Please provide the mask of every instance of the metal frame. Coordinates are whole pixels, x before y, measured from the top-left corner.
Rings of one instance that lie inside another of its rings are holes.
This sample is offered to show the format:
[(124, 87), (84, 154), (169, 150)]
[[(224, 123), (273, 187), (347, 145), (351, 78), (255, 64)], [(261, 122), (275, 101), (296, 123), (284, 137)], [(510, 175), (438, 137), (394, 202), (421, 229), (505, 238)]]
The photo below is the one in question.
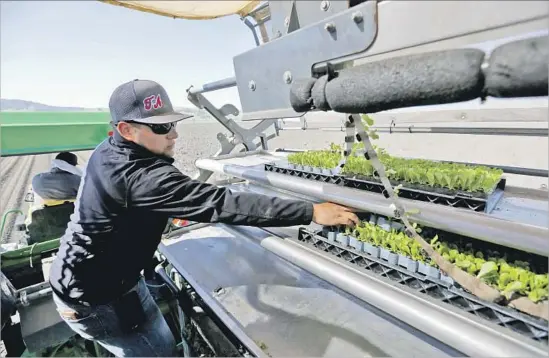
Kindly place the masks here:
[(21, 289), (17, 291), (17, 307), (20, 318), (21, 330), (22, 337), (28, 350), (33, 353), (38, 352), (42, 349), (62, 343), (71, 337), (75, 334), (61, 318), (55, 308), (55, 304), (52, 298), (52, 292), (48, 282), (42, 282), (32, 286)]
[[(317, 1), (310, 1), (308, 6), (317, 6), (317, 12), (300, 7), (301, 2), (270, 2), (271, 22), (276, 39), (235, 57), (234, 64), (243, 111), (243, 120), (267, 118), (297, 117), (303, 114), (295, 112), (290, 105), (288, 85), (297, 78), (306, 78), (326, 74), (328, 61), (337, 70), (364, 61), (372, 61), (394, 56), (434, 50), (476, 46), (484, 41), (497, 40), (505, 42), (506, 37), (537, 31), (546, 31), (547, 9), (545, 4), (535, 1), (510, 1), (498, 3), (488, 1), (474, 2), (430, 2), (368, 1), (345, 10), (340, 9), (320, 16)], [(348, 8), (348, 2), (332, 2), (332, 6), (344, 4)], [(433, 27), (432, 17), (437, 17), (437, 26)], [(361, 26), (359, 34), (352, 31)], [(345, 44), (340, 43), (341, 38), (345, 38)]]
[[(426, 336), (433, 345), (443, 344), (466, 355), (530, 356), (543, 354), (546, 348), (542, 344), (496, 324), (475, 316), (427, 295), (418, 295), (417, 291), (361, 269), (343, 261), (297, 242), (292, 233), (298, 229), (264, 229), (213, 224), (208, 228), (203, 228), (162, 245), (160, 250), (185, 279), (189, 278), (199, 287), (207, 302), (220, 311), (228, 324), (235, 325), (238, 333), (242, 333), (242, 320), (254, 319), (254, 312), (244, 311), (255, 288), (261, 285), (270, 297), (261, 296), (260, 301), (274, 299), (276, 287), (281, 285), (272, 275), (261, 274), (255, 276), (259, 263), (273, 266), (271, 273), (281, 272), (290, 273), (293, 281), (299, 281), (289, 299), (298, 301), (315, 291), (304, 278), (299, 279), (299, 272), (305, 272), (327, 282), (325, 290), (336, 295), (338, 289), (358, 300), (360, 305), (371, 312), (371, 306), (387, 317), (397, 320), (391, 322), (408, 331), (407, 326)], [(214, 257), (227, 254), (231, 259), (211, 268), (206, 275), (193, 265), (185, 268), (185, 256), (200, 252), (207, 247), (212, 248)], [(234, 265), (239, 267), (228, 280), (218, 272)], [(273, 253), (283, 260), (274, 262), (268, 261)], [(238, 242), (238, 253), (231, 250), (236, 248), (225, 242)], [(315, 301), (321, 300), (326, 293), (317, 292)], [(298, 312), (305, 316), (306, 307)], [(193, 273), (197, 275), (198, 282), (194, 281)], [(211, 287), (219, 287), (221, 293), (215, 294), (218, 290)], [(275, 341), (281, 341), (284, 337), (277, 337)], [(242, 299), (242, 303), (235, 303), (237, 299)], [(341, 321), (334, 325), (343, 325)]]
[[(445, 297), (416, 293), (423, 290), (416, 287), (404, 287), (405, 276), (400, 281), (390, 275), (382, 275), (366, 270), (359, 256), (335, 242), (329, 242), (325, 246), (334, 248), (329, 252), (336, 257), (321, 252), (324, 248), (301, 243), (294, 233), (298, 228), (273, 228), (265, 229), (249, 227), (234, 227), (222, 224), (209, 224), (211, 228), (219, 227), (235, 235), (239, 242), (255, 241), (264, 249), (280, 257), (289, 263), (312, 274), (373, 306), (443, 343), (468, 355), (482, 355), (484, 351), (494, 355), (493, 349), (502, 350), (498, 355), (540, 355), (547, 347), (534, 341), (547, 339), (543, 332), (536, 330), (535, 320), (526, 324), (532, 331), (533, 337), (523, 333), (514, 332), (515, 318), (503, 316), (490, 319), (484, 316), (486, 312), (486, 302), (480, 301), (475, 297), (451, 288), (445, 293)], [(281, 198), (293, 199), (297, 197), (315, 201), (316, 197), (306, 197), (302, 191), (287, 193), (268, 184), (260, 183), (258, 187), (254, 184), (233, 186), (232, 190), (272, 195), (278, 192)], [(198, 230), (196, 233), (182, 236), (173, 244), (172, 257), (177, 258), (177, 250), (187, 250), (184, 242), (199, 242), (192, 238), (203, 237), (212, 240), (228, 241), (226, 235)], [(212, 301), (217, 305), (221, 303), (227, 309), (231, 307), (229, 302), (239, 298), (232, 296)], [(202, 284), (211, 286), (217, 276), (214, 267)], [(236, 153), (223, 157), (228, 159), (241, 158), (246, 159), (250, 153)], [(246, 267), (253, 270), (252, 262), (248, 262), (245, 255), (238, 258)], [(423, 285), (427, 291), (432, 289), (433, 283), (425, 281)], [(231, 318), (237, 323), (242, 317), (237, 311)], [(237, 279), (240, 288), (245, 288), (250, 284)], [(471, 311), (467, 309), (459, 295), (464, 295)], [(500, 338), (509, 346), (505, 348), (497, 346)], [(170, 252), (171, 243), (167, 243), (161, 250)], [(257, 155), (269, 155), (266, 151), (258, 150)], [(469, 342), (463, 342), (463, 329)], [(221, 247), (213, 249), (219, 256)], [(203, 243), (204, 246), (211, 247), (212, 243)], [(191, 276), (191, 272), (185, 271), (185, 276)], [(254, 248), (254, 256), (260, 255)], [(518, 353), (525, 348), (528, 352)], [(432, 317), (442, 315), (437, 319)], [(514, 351), (507, 351), (508, 347)], [(179, 240), (182, 245), (178, 247)]]
[[(218, 133), (221, 148), (213, 157), (229, 153), (239, 144), (243, 144), (246, 150), (254, 150), (260, 146), (266, 150), (268, 140), (278, 135), (278, 119), (300, 117), (302, 130), (307, 128), (303, 113), (295, 113), (289, 104), (289, 86), (296, 78), (327, 73), (327, 58), (335, 69), (341, 69), (358, 62), (377, 60), (393, 56), (418, 52), (467, 46), (475, 46), (484, 41), (497, 40), (505, 41), (506, 37), (542, 30), (546, 31), (547, 10), (542, 3), (535, 1), (498, 3), (489, 1), (477, 2), (428, 2), (368, 1), (349, 8), (349, 1), (336, 2), (327, 0), (305, 2), (285, 1), (264, 3), (241, 19), (251, 30), (257, 47), (234, 58), (236, 76), (188, 89), (188, 98), (194, 105), (207, 111), (234, 135), (230, 138)], [(260, 123), (251, 130), (244, 129), (225, 117), (230, 114), (237, 116), (239, 111), (233, 105), (225, 105), (220, 109), (216, 108), (204, 97), (203, 93), (238, 86), (243, 111), (242, 120), (261, 119)], [(414, 133), (420, 132), (548, 136), (544, 129), (524, 128), (519, 129), (501, 128), (496, 132), (482, 128), (418, 128), (393, 128), (378, 128), (382, 131)], [(429, 20), (435, 12), (445, 27), (432, 31)], [(343, 36), (348, 44), (344, 46), (336, 40), (352, 28), (360, 30), (356, 37)], [(198, 180), (208, 180), (213, 173), (200, 169)], [(265, 27), (267, 21), (271, 22), (274, 37), (269, 40)], [(315, 61), (310, 57), (299, 57), (301, 53), (310, 53), (317, 57)], [(263, 134), (272, 125), (276, 134), (268, 135)], [(277, 70), (282, 60), (286, 67), (283, 73)], [(247, 81), (252, 70), (259, 75)], [(390, 36), (398, 30), (402, 36)], [(260, 30), (261, 42), (255, 28)], [(281, 55), (292, 51), (292, 56)], [(271, 56), (274, 48), (277, 56)], [(331, 45), (326, 46), (327, 41), (331, 41)], [(295, 71), (296, 66), (302, 69)]]

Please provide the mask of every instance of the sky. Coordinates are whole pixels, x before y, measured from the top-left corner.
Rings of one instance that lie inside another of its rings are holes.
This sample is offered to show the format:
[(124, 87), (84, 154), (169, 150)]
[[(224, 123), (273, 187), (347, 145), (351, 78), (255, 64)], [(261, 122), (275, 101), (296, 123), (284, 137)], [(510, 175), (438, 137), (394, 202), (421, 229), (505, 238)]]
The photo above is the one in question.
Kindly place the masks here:
[[(21, 99), (59, 106), (107, 107), (110, 94), (120, 84), (137, 78), (155, 80), (165, 87), (173, 103), (177, 106), (192, 106), (186, 99), (186, 89), (192, 85), (196, 86), (234, 76), (232, 57), (256, 47), (252, 32), (236, 15), (212, 20), (181, 20), (132, 10), (95, 1), (2, 1), (0, 11), (1, 98)], [(233, 88), (210, 93), (206, 97), (218, 106), (238, 100), (238, 91)]]
[[(175, 106), (193, 107), (186, 99), (186, 89), (192, 85), (196, 86), (234, 76), (233, 57), (255, 47), (255, 43), (251, 32), (236, 15), (212, 20), (181, 20), (132, 10), (95, 1), (0, 1), (0, 33), (1, 57), (0, 72), (1, 84), (0, 93), (3, 98), (28, 100), (56, 106), (75, 106), (91, 108), (107, 108), (110, 94), (119, 84), (137, 78), (157, 81), (165, 87)], [(232, 88), (208, 93), (206, 97), (218, 107), (231, 102), (241, 109), (237, 88)], [(488, 101), (488, 106), (504, 106), (547, 105), (547, 97), (530, 101)], [(478, 101), (442, 106), (449, 109), (477, 107)], [(495, 44), (484, 44), (483, 48), (488, 49)], [(399, 108), (396, 112), (410, 110)], [(435, 106), (426, 109), (439, 109)]]

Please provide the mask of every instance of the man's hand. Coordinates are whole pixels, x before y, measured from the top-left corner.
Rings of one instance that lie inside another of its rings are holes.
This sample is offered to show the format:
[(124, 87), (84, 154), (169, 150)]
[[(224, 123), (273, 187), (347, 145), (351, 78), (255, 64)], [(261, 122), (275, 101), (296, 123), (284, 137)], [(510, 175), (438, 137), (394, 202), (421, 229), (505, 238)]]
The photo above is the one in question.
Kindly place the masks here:
[(331, 203), (323, 203), (319, 204), (313, 204), (313, 221), (318, 224), (327, 226), (346, 225), (353, 226), (359, 224), (359, 220), (357, 216), (352, 211), (352, 209), (346, 207)]

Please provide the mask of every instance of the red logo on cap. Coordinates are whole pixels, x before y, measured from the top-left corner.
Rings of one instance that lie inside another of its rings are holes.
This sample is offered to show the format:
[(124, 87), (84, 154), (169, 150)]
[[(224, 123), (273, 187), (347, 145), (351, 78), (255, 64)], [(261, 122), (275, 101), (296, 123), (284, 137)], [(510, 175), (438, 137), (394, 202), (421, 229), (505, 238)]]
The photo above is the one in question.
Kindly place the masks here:
[(160, 95), (156, 95), (152, 95), (147, 97), (143, 100), (144, 108), (147, 111), (151, 111), (149, 110), (155, 109), (155, 110), (160, 108), (163, 107), (163, 102)]

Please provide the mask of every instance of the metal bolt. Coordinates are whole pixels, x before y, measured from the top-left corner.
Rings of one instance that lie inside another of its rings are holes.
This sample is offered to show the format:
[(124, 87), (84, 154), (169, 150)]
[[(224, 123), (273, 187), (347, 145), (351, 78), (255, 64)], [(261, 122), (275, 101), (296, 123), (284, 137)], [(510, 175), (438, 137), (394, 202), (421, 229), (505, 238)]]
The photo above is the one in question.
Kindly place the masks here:
[(325, 24), (324, 28), (326, 28), (324, 29), (330, 32), (334, 32), (336, 29), (335, 24), (332, 22)]
[(284, 21), (285, 27), (288, 27), (290, 22), (290, 21), (289, 17), (286, 17)]
[(363, 21), (363, 16), (361, 12), (359, 11), (352, 13), (352, 20), (357, 24)]
[(256, 87), (256, 85), (254, 81), (252, 80), (251, 80), (248, 85), (249, 89), (253, 91), (255, 91)]
[(286, 71), (283, 76), (283, 78), (286, 84), (290, 84), (292, 81), (292, 75), (290, 71)]
[(321, 6), (320, 6), (322, 11), (326, 11), (328, 10), (330, 6), (330, 2), (326, 0), (324, 0), (321, 2)]

